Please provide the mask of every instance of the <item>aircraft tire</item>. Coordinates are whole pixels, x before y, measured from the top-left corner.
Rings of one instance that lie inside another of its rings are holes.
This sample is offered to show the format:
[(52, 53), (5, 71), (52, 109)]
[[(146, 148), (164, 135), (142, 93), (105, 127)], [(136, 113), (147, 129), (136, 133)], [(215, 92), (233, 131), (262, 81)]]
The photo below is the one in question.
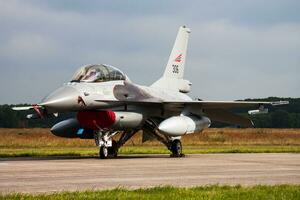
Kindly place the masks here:
[(182, 155), (182, 145), (180, 140), (176, 139), (172, 141), (171, 145), (171, 149), (172, 155), (170, 156), (175, 157), (182, 157), (183, 153)]
[(117, 142), (114, 140), (112, 140), (112, 146), (110, 147), (108, 147), (108, 153), (109, 157), (115, 158), (116, 156), (117, 158), (118, 151), (117, 146)]
[(109, 154), (108, 153), (108, 148), (104, 146), (101, 146), (99, 152), (99, 157), (102, 159), (107, 159)]

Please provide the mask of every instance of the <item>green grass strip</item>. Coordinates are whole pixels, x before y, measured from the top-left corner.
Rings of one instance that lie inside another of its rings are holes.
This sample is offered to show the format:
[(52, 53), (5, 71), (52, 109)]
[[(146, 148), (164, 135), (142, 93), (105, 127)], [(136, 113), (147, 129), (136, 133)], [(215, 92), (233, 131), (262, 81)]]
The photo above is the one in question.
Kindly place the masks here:
[(280, 185), (270, 186), (260, 185), (251, 187), (231, 186), (225, 186), (211, 185), (213, 186), (208, 186), (189, 188), (179, 188), (166, 186), (164, 187), (158, 187), (147, 189), (128, 190), (128, 189), (119, 188), (111, 190), (97, 191), (69, 192), (61, 192), (49, 194), (39, 194), (35, 195), (29, 194), (17, 194), (19, 193), (4, 194), (0, 195), (0, 199), (16, 199), (29, 200), (38, 199), (42, 200), (47, 199), (53, 200), (74, 199), (83, 199), (87, 200), (96, 199), (138, 199), (145, 200), (170, 199), (175, 200), (184, 199), (217, 200), (295, 200), (300, 200), (300, 185)]

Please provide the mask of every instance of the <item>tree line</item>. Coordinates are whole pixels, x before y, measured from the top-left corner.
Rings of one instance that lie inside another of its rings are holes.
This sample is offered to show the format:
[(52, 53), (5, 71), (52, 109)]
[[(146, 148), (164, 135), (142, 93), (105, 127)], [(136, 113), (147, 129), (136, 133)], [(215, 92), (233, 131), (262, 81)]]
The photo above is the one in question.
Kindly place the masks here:
[[(250, 101), (278, 101), (282, 100), (291, 102), (290, 104), (281, 106), (272, 107), (268, 107), (270, 113), (266, 114), (256, 115), (250, 116), (247, 114), (248, 110), (255, 109), (258, 108), (247, 108), (233, 109), (232, 112), (248, 117), (255, 123), (255, 127), (262, 128), (300, 128), (300, 98), (288, 98), (268, 97), (270, 98), (258, 99), (244, 99)], [(36, 119), (32, 119), (30, 120), (26, 119), (26, 115), (31, 113), (34, 111), (13, 111), (11, 108), (14, 106), (26, 106), (26, 104), (20, 105), (0, 105), (0, 128), (27, 128), (42, 127), (47, 128), (52, 126), (62, 120), (68, 118), (72, 117), (76, 114), (72, 113), (68, 113), (60, 114), (58, 118)], [(228, 124), (213, 122), (211, 127), (224, 127), (229, 126)]]

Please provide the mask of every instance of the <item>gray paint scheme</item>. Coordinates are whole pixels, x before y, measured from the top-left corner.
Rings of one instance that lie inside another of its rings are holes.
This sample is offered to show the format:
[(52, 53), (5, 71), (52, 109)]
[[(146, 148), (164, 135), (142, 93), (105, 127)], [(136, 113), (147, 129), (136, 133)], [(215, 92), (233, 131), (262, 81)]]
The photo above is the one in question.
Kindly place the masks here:
[[(214, 121), (224, 122), (249, 127), (253, 126), (251, 120), (229, 112), (228, 109), (243, 107), (255, 107), (259, 108), (257, 113), (264, 110), (264, 106), (281, 105), (289, 103), (287, 102), (260, 102), (238, 101), (208, 101), (192, 100), (186, 93), (190, 91), (191, 83), (183, 78), (184, 73), (188, 39), (190, 32), (189, 28), (183, 26), (179, 28), (177, 37), (164, 73), (160, 79), (150, 86), (144, 86), (138, 85), (130, 81), (128, 77), (119, 70), (111, 66), (105, 65), (88, 65), (81, 68), (77, 72), (71, 82), (68, 83), (56, 90), (42, 100), (40, 104), (27, 107), (13, 108), (17, 110), (27, 109), (35, 109), (41, 117), (46, 114), (74, 111), (79, 112), (85, 110), (95, 111), (108, 110), (115, 110), (116, 119), (115, 123), (110, 127), (104, 130), (98, 129), (95, 138), (101, 139), (95, 143), (101, 147), (111, 147), (112, 136), (116, 134), (116, 131), (130, 131), (123, 135), (124, 139), (117, 144), (117, 149), (121, 146), (136, 132), (141, 129), (145, 130), (145, 133), (153, 133), (154, 136), (168, 147), (172, 152), (181, 150), (180, 136), (201, 131), (210, 126), (210, 118)], [(53, 127), (52, 132), (64, 130), (71, 125), (64, 122)], [(71, 124), (76, 126), (76, 122), (71, 120)], [(118, 76), (111, 75), (118, 73)], [(183, 124), (179, 128), (178, 124)]]

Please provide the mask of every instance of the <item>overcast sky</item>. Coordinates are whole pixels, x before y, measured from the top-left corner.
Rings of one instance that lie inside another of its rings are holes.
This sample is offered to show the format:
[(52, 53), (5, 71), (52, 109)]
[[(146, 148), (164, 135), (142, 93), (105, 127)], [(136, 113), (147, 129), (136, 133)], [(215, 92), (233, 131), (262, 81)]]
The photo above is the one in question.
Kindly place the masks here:
[(104, 63), (112, 65), (119, 68), (127, 74), (134, 83), (149, 85), (160, 77), (163, 72), (180, 25), (187, 25), (192, 31), (190, 36), (186, 66), (185, 77), (193, 83), (192, 97), (197, 97), (207, 100), (229, 100), (259, 97), (277, 96), (288, 97), (300, 97), (300, 0), (294, 0), (246, 0), (169, 1), (154, 0), (148, 1), (137, 0), (133, 1), (84, 1), (68, 0), (30, 1), (0, 0), (0, 104), (7, 103), (37, 103), (47, 94), (69, 80), (78, 67), (85, 64)]

